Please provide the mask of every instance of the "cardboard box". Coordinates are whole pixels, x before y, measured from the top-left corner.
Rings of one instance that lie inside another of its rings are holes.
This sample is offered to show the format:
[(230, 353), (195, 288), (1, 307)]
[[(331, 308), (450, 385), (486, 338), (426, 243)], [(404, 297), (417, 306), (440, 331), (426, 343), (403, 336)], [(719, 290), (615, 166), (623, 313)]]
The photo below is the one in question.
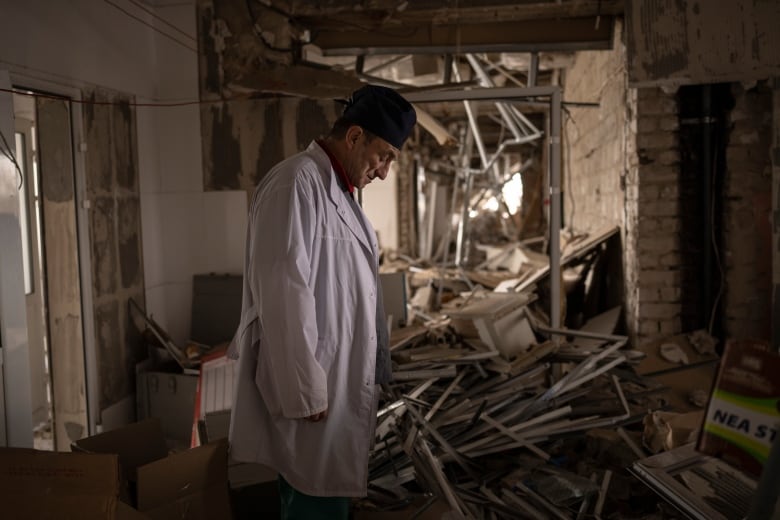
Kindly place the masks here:
[(118, 455), (123, 478), (122, 496), (125, 501), (152, 519), (196, 520), (231, 517), (227, 475), (227, 443), (223, 440), (169, 455), (159, 421), (153, 418), (125, 427), (74, 442), (74, 449), (91, 453), (113, 453)]
[(117, 514), (119, 486), (118, 456), (110, 454), (91, 454), (52, 452), (18, 448), (0, 448), (0, 506), (3, 518), (24, 519), (73, 519), (94, 518), (117, 519), (126, 518)]
[(198, 383), (198, 376), (194, 375), (173, 373), (157, 371), (146, 371), (136, 374), (136, 391), (137, 419), (142, 420), (148, 418), (154, 418), (158, 419), (169, 448), (176, 449), (185, 449), (190, 446), (192, 431), (192, 421), (196, 398), (196, 391)]

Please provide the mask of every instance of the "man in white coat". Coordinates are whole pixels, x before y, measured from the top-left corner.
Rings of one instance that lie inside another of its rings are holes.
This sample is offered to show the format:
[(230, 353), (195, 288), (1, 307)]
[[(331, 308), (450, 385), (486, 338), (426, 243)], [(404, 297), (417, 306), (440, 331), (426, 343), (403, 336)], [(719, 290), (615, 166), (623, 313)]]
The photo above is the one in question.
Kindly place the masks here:
[(283, 519), (348, 519), (350, 497), (366, 496), (368, 458), (375, 426), (379, 384), (390, 380), (390, 363), (378, 271), (378, 244), (373, 228), (354, 199), (354, 191), (377, 179), (383, 180), (416, 122), (415, 109), (394, 90), (368, 84), (354, 93), (343, 113), (326, 137), (272, 168), (263, 178), (255, 191), (250, 210), (245, 261), (242, 318), (229, 352), (239, 358), (239, 374), (233, 406), (230, 433), (231, 454), (235, 460), (262, 463), (278, 471)]

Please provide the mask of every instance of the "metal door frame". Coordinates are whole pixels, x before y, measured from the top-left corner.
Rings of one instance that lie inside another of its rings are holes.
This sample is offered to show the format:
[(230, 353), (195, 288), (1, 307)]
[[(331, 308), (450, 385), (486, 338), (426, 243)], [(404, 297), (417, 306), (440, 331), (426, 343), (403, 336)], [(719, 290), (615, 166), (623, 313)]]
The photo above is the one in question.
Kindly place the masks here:
[[(91, 244), (89, 230), (89, 216), (90, 202), (86, 195), (86, 171), (84, 154), (86, 150), (84, 135), (83, 115), (80, 106), (82, 99), (82, 92), (78, 87), (16, 73), (12, 68), (5, 77), (9, 78), (8, 85), (1, 85), (5, 88), (18, 85), (30, 90), (55, 94), (70, 99), (70, 118), (72, 141), (77, 233), (77, 252), (79, 259), (79, 269), (84, 350), (84, 357), (87, 416), (89, 436), (98, 433), (99, 416), (97, 362), (94, 326), (93, 295), (91, 256)], [(7, 124), (13, 125), (13, 105), (12, 94), (0, 92), (7, 95), (10, 103), (10, 118)], [(13, 408), (26, 408), (28, 413), (31, 406), (28, 397), (26, 405), (12, 401)], [(25, 373), (25, 387), (29, 388), (29, 364)], [(0, 111), (0, 124), (5, 124), (2, 113)], [(21, 251), (19, 251), (19, 262), (21, 265)], [(30, 439), (32, 439), (32, 427), (30, 426)], [(25, 323), (24, 329), (25, 339), (27, 331)], [(0, 103), (0, 110), (5, 108)]]

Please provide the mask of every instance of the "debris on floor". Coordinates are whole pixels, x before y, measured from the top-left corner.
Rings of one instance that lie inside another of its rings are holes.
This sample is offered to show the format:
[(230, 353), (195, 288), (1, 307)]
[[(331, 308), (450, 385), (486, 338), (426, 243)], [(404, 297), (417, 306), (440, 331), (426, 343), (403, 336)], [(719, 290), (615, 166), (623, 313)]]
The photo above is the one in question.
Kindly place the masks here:
[[(546, 256), (519, 243), (484, 249), (487, 257), (473, 269), (436, 267), (399, 258), (390, 259), (383, 268), (407, 273), (407, 326), (392, 329), (390, 345), (395, 379), (383, 388), (376, 430), (376, 443), (370, 457), (369, 496), (358, 503), (358, 514), (374, 513), (379, 518), (675, 518), (672, 503), (657, 500), (658, 487), (641, 480), (636, 469), (656, 454), (670, 453), (697, 441), (717, 366), (716, 340), (703, 331), (667, 338), (635, 348), (621, 333), (621, 305), (603, 297), (603, 253), (617, 229), (590, 236), (579, 236), (562, 246), (561, 328), (550, 327), (549, 265)], [(445, 505), (449, 513), (424, 516), (433, 504)], [(402, 510), (406, 516), (391, 516)]]

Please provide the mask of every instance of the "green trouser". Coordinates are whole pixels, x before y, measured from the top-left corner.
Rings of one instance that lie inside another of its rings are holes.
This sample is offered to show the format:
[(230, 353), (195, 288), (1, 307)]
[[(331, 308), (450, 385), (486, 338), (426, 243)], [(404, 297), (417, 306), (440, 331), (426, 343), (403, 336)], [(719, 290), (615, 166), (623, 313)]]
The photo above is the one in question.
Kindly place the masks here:
[(322, 497), (307, 495), (296, 490), (279, 474), (278, 478), (281, 504), (281, 520), (349, 520), (350, 499), (346, 497)]

